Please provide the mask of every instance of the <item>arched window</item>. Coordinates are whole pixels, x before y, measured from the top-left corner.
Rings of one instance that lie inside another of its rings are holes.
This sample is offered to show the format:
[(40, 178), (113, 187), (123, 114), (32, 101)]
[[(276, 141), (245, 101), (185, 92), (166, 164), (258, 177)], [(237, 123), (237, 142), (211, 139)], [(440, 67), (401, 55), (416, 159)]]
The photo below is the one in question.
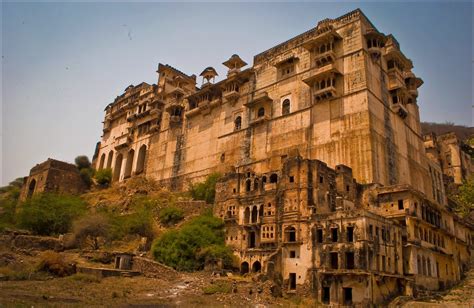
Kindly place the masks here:
[(253, 263), (252, 268), (252, 272), (260, 272), (261, 270), (261, 263), (258, 261), (257, 261)]
[(104, 152), (101, 156), (99, 164), (98, 170), (102, 170), (104, 168), (105, 158), (105, 154)]
[(246, 191), (249, 192), (251, 191), (251, 181), (252, 180), (248, 179), (246, 181)]
[(244, 212), (244, 223), (246, 224), (250, 223), (250, 209), (247, 207)]
[(260, 107), (258, 110), (257, 115), (257, 117), (263, 117), (265, 115), (265, 111), (264, 107)]
[(142, 145), (139, 150), (137, 159), (136, 174), (139, 174), (143, 172), (144, 170), (145, 163), (146, 151), (147, 150), (146, 145)]
[(234, 124), (234, 130), (236, 131), (241, 129), (241, 123), (242, 121), (241, 116), (237, 116), (235, 119)]
[(125, 169), (124, 178), (128, 178), (131, 176), (133, 163), (134, 155), (134, 151), (133, 149), (129, 151), (127, 157)]
[(285, 99), (282, 104), (282, 115), (286, 115), (290, 113), (290, 101), (289, 99)]
[(108, 155), (106, 168), (111, 168), (112, 166), (113, 155), (113, 151), (110, 151)]
[(245, 274), (249, 272), (249, 266), (248, 262), (243, 262), (241, 265), (241, 274)]
[(254, 180), (254, 190), (258, 190), (259, 188), (259, 182), (257, 178)]
[(253, 206), (251, 215), (252, 223), (257, 223), (258, 211), (257, 206)]
[(294, 227), (290, 226), (285, 229), (285, 241), (288, 242), (296, 242), (296, 229)]
[(123, 156), (122, 154), (118, 154), (116, 157), (115, 162), (113, 174), (113, 179), (114, 181), (118, 181), (120, 178), (121, 168), (122, 166)]
[(276, 183), (278, 182), (278, 178), (277, 174), (273, 173), (275, 174), (271, 174), (270, 179), (270, 183)]

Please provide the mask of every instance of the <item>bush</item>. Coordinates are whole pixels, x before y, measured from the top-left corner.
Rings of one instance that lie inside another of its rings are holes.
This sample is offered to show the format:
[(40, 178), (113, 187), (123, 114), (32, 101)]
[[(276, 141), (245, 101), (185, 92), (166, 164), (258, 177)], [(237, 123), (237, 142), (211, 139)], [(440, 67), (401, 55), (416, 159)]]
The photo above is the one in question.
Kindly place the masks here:
[(224, 224), (220, 219), (207, 215), (201, 215), (183, 225), (180, 229), (167, 231), (154, 242), (152, 248), (152, 253), (155, 259), (178, 270), (191, 271), (203, 269), (207, 258), (223, 258), (226, 267), (230, 264), (229, 260), (232, 260), (232, 252), (224, 243)]
[(232, 287), (230, 282), (224, 281), (218, 281), (205, 287), (203, 287), (203, 293), (209, 295), (217, 293), (231, 293)]
[(170, 207), (163, 208), (159, 213), (159, 220), (162, 225), (168, 226), (176, 224), (184, 218), (184, 213), (182, 209), (177, 208), (173, 206), (168, 206)]
[(215, 195), (215, 187), (218, 180), (221, 176), (219, 173), (213, 173), (208, 176), (204, 182), (199, 183), (195, 184), (191, 184), (189, 191), (194, 200), (203, 200), (210, 204), (214, 203)]
[(74, 274), (76, 270), (74, 265), (67, 262), (63, 256), (58, 253), (51, 251), (46, 251), (41, 254), (39, 262), (37, 266), (37, 270), (40, 271), (47, 272), (56, 276), (62, 277), (67, 276)]
[(20, 207), (18, 215), (18, 225), (23, 228), (30, 230), (37, 234), (44, 235), (48, 235), (59, 234), (68, 232), (71, 228), (73, 220), (85, 213), (87, 206), (85, 202), (78, 197), (67, 195), (61, 195), (46, 193), (34, 195), (31, 199), (26, 200)]
[(138, 209), (135, 213), (124, 215), (110, 215), (109, 217), (111, 224), (111, 235), (113, 239), (121, 239), (128, 235), (139, 235), (145, 237), (153, 237), (152, 219), (152, 215), (150, 210), (144, 208), (142, 209)]
[(95, 179), (96, 179), (98, 184), (102, 186), (107, 186), (111, 183), (112, 179), (112, 169), (110, 168), (105, 168), (107, 169), (102, 169), (96, 172), (95, 175)]
[(101, 214), (93, 214), (80, 218), (74, 222), (73, 227), (73, 244), (81, 246), (88, 245), (93, 249), (98, 249), (99, 245), (98, 238), (101, 237), (108, 238), (109, 236), (110, 227), (109, 222), (107, 217)]
[(92, 179), (94, 172), (94, 170), (89, 168), (85, 168), (80, 170), (80, 175), (83, 182), (86, 186), (88, 188), (90, 188), (92, 184)]
[(10, 182), (8, 186), (0, 187), (0, 231), (8, 227), (13, 227), (15, 223), (15, 216), (16, 208), (23, 183), (23, 178), (18, 178), (11, 182)]

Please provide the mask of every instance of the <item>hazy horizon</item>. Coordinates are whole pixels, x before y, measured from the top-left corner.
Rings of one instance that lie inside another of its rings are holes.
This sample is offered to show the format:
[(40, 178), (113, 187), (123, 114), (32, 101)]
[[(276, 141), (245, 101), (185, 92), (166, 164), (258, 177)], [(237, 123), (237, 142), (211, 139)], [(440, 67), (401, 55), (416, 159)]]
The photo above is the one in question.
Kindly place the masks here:
[(291, 3), (2, 3), (2, 79), (1, 186), (18, 177), (28, 175), (30, 168), (50, 157), (70, 162), (77, 156), (84, 154), (92, 158), (95, 146), (100, 139), (105, 107), (129, 85), (144, 82), (152, 84), (157, 82), (156, 70), (159, 62), (171, 65), (188, 74), (199, 74), (206, 66), (214, 66), (221, 80), (227, 69), (221, 64), (235, 53), (252, 66), (253, 56), (312, 28), (322, 19), (335, 18), (359, 7), (378, 29), (385, 34), (392, 33), (398, 40), (405, 55), (413, 61), (415, 74), (425, 80), (418, 98), (421, 120), (431, 122), (451, 122), (472, 127), (472, 54), (473, 44), (472, 23), (473, 5), (469, 2), (439, 3)]

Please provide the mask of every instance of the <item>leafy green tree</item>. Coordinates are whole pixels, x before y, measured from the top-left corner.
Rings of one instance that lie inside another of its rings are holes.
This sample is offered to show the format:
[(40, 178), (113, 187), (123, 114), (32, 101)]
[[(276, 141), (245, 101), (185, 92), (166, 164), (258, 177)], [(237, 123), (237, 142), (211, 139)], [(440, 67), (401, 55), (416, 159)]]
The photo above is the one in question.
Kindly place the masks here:
[(458, 194), (454, 196), (454, 200), (456, 201), (457, 205), (455, 209), (456, 212), (463, 217), (469, 215), (474, 209), (474, 176), (472, 176), (460, 186), (458, 190)]
[(18, 201), (23, 183), (23, 178), (17, 178), (6, 186), (0, 188), (0, 230), (1, 230), (7, 227), (13, 227), (15, 223), (15, 214)]
[(222, 259), (227, 267), (231, 266), (233, 257), (230, 249), (225, 246), (224, 235), (224, 224), (221, 220), (210, 215), (201, 215), (186, 223), (180, 229), (174, 230), (170, 230), (161, 235), (153, 244), (152, 249), (152, 253), (155, 259), (178, 270), (191, 271), (199, 270), (204, 267), (206, 259), (213, 259), (218, 258)]
[(109, 219), (103, 214), (98, 213), (96, 214), (88, 215), (81, 217), (75, 221), (74, 221), (72, 230), (73, 236), (72, 243), (79, 246), (90, 245), (92, 249), (99, 249), (99, 243), (98, 238), (101, 237), (105, 238), (109, 238), (110, 234), (110, 226)]
[(195, 184), (191, 184), (189, 191), (192, 197), (196, 200), (203, 200), (210, 204), (214, 204), (215, 194), (215, 187), (218, 180), (221, 176), (219, 173), (213, 173), (208, 176), (204, 182), (199, 183)]
[(68, 232), (71, 228), (73, 220), (82, 215), (86, 212), (87, 205), (83, 200), (78, 197), (69, 195), (63, 195), (48, 193), (43, 193), (35, 195), (21, 204), (17, 219), (18, 225), (23, 228), (30, 230), (37, 234), (44, 235), (48, 235), (59, 234)]
[(91, 163), (89, 159), (86, 155), (80, 155), (75, 158), (75, 163), (77, 167), (79, 170), (91, 168)]
[(184, 212), (183, 210), (173, 206), (169, 206), (160, 210), (159, 215), (159, 220), (162, 225), (169, 226), (176, 224), (184, 218)]

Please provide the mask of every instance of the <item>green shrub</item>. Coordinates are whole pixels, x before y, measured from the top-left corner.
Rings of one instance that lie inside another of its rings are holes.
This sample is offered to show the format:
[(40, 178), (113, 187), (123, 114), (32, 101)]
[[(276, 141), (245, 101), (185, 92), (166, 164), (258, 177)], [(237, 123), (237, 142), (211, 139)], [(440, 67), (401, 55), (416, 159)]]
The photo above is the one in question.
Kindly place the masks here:
[(226, 281), (218, 281), (205, 287), (203, 287), (203, 293), (209, 295), (218, 293), (222, 293), (226, 294), (227, 293), (231, 293), (232, 287), (231, 283)]
[(204, 182), (199, 183), (195, 184), (191, 184), (189, 191), (194, 200), (203, 200), (210, 204), (214, 203), (215, 195), (215, 187), (218, 180), (221, 176), (219, 173), (213, 173), (208, 176)]
[(85, 202), (78, 197), (67, 195), (62, 195), (47, 193), (37, 194), (20, 205), (20, 210), (17, 218), (19, 226), (32, 231), (37, 234), (44, 235), (48, 235), (59, 234), (68, 232), (71, 228), (73, 220), (85, 213), (87, 206)]
[(98, 184), (103, 186), (107, 186), (111, 183), (112, 179), (112, 169), (110, 168), (105, 168), (107, 169), (102, 169), (97, 171), (95, 174), (95, 179), (96, 179)]
[(207, 215), (201, 215), (187, 223), (177, 230), (170, 230), (161, 235), (153, 244), (152, 249), (152, 253), (155, 259), (178, 270), (191, 271), (202, 269), (204, 267), (206, 259), (211, 258), (223, 258), (225, 265), (229, 265), (229, 260), (232, 260), (232, 253), (230, 249), (224, 245), (224, 236), (223, 223), (220, 219)]
[(92, 179), (94, 172), (94, 170), (90, 168), (85, 168), (80, 170), (80, 175), (83, 182), (86, 186), (88, 188), (90, 188), (92, 184)]
[(170, 207), (163, 208), (159, 213), (159, 220), (162, 225), (168, 226), (176, 224), (184, 218), (184, 212), (183, 210), (173, 206), (168, 206)]
[(23, 185), (23, 178), (18, 178), (11, 182), (10, 182), (8, 186), (0, 187), (0, 231), (8, 227), (13, 227), (15, 223), (15, 217), (16, 209), (22, 185)]
[(136, 210), (136, 212), (131, 214), (121, 215), (109, 214), (109, 218), (111, 223), (111, 235), (113, 239), (121, 239), (128, 235), (139, 235), (145, 237), (153, 237), (152, 214), (150, 210), (145, 208)]
[(91, 163), (89, 159), (86, 155), (80, 155), (75, 158), (75, 162), (76, 166), (79, 170), (86, 169), (92, 168), (91, 167)]

